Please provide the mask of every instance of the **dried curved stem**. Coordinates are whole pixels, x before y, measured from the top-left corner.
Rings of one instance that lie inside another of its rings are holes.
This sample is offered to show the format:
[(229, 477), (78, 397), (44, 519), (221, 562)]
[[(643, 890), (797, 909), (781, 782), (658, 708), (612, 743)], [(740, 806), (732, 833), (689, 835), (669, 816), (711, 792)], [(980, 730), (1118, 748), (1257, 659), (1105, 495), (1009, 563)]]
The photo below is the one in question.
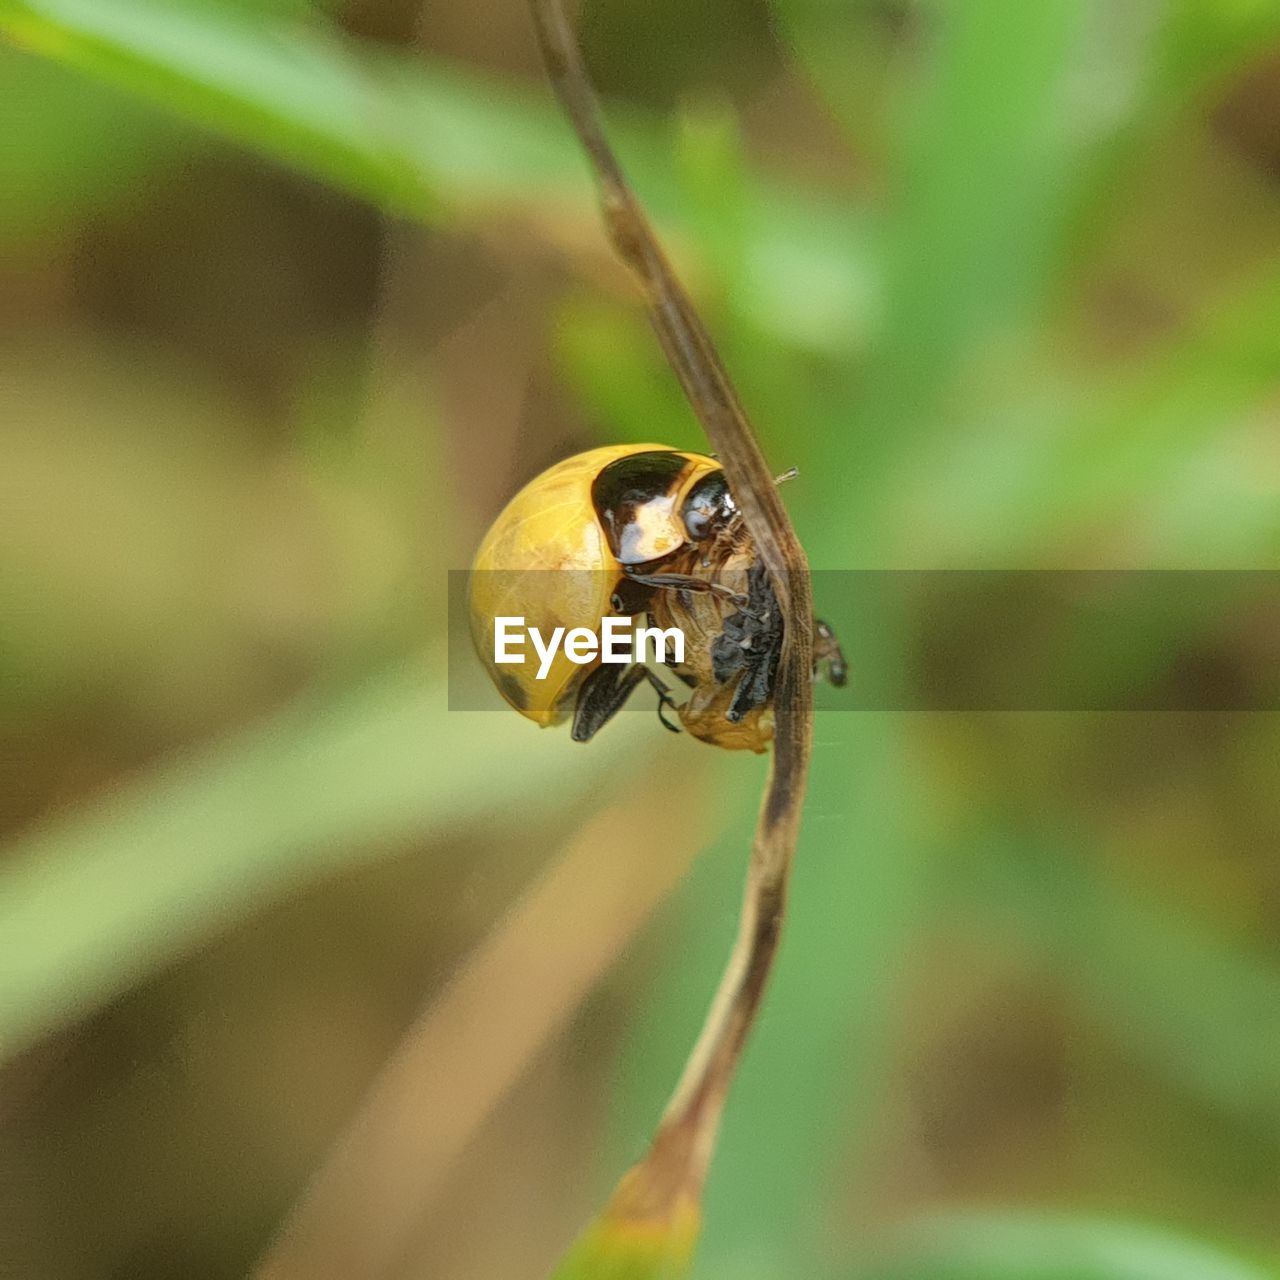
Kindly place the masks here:
[(775, 705), (775, 742), (769, 778), (753, 846), (738, 936), (712, 1007), (646, 1158), (623, 1179), (609, 1211), (644, 1218), (669, 1218), (700, 1197), (728, 1087), (759, 1007), (778, 943), (806, 783), (812, 735), (812, 602), (807, 562), (740, 401), (712, 343), (660, 245), (605, 136), (598, 104), (560, 0), (529, 0), (548, 74), (596, 172), (607, 230), (614, 247), (643, 288), (658, 337), (720, 461), (785, 615), (786, 639), (779, 668)]

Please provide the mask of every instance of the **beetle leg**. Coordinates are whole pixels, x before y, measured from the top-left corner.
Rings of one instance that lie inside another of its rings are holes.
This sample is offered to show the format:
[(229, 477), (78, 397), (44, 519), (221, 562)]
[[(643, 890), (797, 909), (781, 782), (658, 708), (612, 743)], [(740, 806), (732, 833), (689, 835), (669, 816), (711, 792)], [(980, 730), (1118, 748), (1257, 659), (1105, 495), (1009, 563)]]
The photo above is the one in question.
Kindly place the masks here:
[(838, 639), (830, 625), (820, 619), (814, 618), (814, 657), (815, 673), (824, 676), (833, 687), (844, 687), (847, 679), (847, 663)]
[(646, 679), (646, 668), (639, 666), (624, 668), (616, 664), (602, 664), (587, 676), (578, 690), (571, 730), (572, 740), (584, 742), (590, 740), (622, 707), (635, 688)]
[(658, 717), (664, 728), (676, 733), (681, 733), (680, 725), (668, 721), (663, 712), (668, 708), (675, 709), (677, 705), (672, 698), (669, 687), (649, 668), (641, 666), (635, 669), (641, 672), (658, 694)]
[(615, 664), (602, 664), (587, 676), (578, 692), (570, 735), (574, 741), (588, 741), (622, 708), (631, 694), (641, 683), (648, 682), (658, 694), (658, 716), (665, 729), (679, 734), (681, 728), (667, 719), (664, 710), (678, 706), (671, 697), (670, 688), (645, 665), (635, 665), (624, 669)]

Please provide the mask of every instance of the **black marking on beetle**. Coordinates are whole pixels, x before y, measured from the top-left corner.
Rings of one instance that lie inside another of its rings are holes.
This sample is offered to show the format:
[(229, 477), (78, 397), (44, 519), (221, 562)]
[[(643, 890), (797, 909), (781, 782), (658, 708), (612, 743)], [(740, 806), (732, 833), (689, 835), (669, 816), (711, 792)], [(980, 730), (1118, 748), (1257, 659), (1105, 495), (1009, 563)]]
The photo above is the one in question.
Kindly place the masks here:
[(523, 713), (529, 706), (528, 690), (509, 672), (505, 671), (497, 671), (494, 677), (500, 691), (509, 702)]
[(625, 456), (603, 467), (592, 483), (592, 502), (615, 558), (623, 565), (645, 563), (632, 545), (638, 532), (637, 517), (644, 506), (670, 494), (681, 476), (690, 465), (689, 461), (673, 451), (645, 451)]

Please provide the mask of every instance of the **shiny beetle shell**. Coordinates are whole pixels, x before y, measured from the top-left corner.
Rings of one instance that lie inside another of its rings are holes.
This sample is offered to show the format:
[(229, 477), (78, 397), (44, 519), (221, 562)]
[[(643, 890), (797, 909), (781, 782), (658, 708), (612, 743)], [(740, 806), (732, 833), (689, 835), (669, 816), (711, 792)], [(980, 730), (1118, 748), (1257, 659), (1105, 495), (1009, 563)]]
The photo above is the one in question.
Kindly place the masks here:
[[(546, 636), (557, 627), (598, 629), (629, 566), (660, 564), (692, 546), (685, 516), (691, 492), (709, 477), (723, 474), (715, 459), (657, 444), (606, 446), (572, 456), (544, 471), (518, 492), (496, 518), (475, 554), (470, 581), (470, 624), (475, 647), (499, 692), (517, 711), (544, 727), (564, 722), (572, 712), (577, 692), (594, 667), (575, 663), (559, 649), (545, 679), (536, 680), (534, 664), (501, 665), (494, 662), (494, 618), (517, 615)], [(697, 510), (688, 511), (696, 528)]]

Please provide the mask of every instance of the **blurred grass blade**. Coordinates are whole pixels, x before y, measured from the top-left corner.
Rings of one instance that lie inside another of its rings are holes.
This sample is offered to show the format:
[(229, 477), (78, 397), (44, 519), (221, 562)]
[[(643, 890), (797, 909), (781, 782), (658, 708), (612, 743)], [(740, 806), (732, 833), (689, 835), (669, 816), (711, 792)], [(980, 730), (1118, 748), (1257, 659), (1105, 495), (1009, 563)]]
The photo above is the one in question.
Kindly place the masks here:
[(1090, 23), (1100, 8), (1091, 0), (967, 0), (964, 4), (937, 0), (919, 7), (917, 72), (902, 81), (894, 123), (892, 195), (883, 218), (883, 318), (866, 366), (845, 382), (840, 403), (829, 408), (833, 419), (866, 424), (860, 429), (827, 433), (794, 460), (813, 483), (815, 504), (855, 512), (857, 543), (876, 548), (896, 519), (899, 501), (887, 483), (907, 437), (926, 438), (946, 429), (951, 419), (938, 406), (960, 372), (1037, 315), (1053, 279), (1085, 157), (1111, 122), (1072, 109), (1081, 73), (1093, 52), (1105, 63), (1107, 79), (1127, 83), (1139, 77), (1147, 47), (1089, 49)]
[[(1156, 511), (1186, 487), (1188, 475), (1213, 498), (1213, 521), (1197, 541), (1194, 524), (1185, 534), (1171, 524), (1161, 542), (1161, 552), (1171, 565), (1258, 566), (1272, 563), (1274, 542), (1265, 532), (1276, 511), (1271, 491), (1259, 485), (1254, 503), (1249, 489), (1211, 489), (1217, 482), (1207, 451), (1219, 446), (1250, 412), (1264, 411), (1280, 370), (1280, 261), (1264, 262), (1235, 294), (1215, 301), (1147, 365), (1085, 395), (1079, 392), (1048, 410), (1031, 402), (995, 435), (974, 431), (969, 445), (956, 451), (953, 476), (983, 473), (988, 483), (982, 514), (987, 545), (969, 544), (970, 555), (989, 556), (998, 536), (1001, 556), (1034, 557), (1064, 531), (1104, 527), (1108, 521), (1128, 520), (1146, 505)], [(955, 488), (938, 482), (934, 516), (960, 546), (973, 516), (946, 501)], [(1263, 533), (1253, 546), (1233, 535), (1238, 520)]]
[(1249, 1261), (1173, 1231), (1126, 1221), (1082, 1216), (976, 1213), (932, 1217), (908, 1228), (895, 1255), (861, 1273), (858, 1280), (1276, 1280), (1280, 1273), (1273, 1267)]
[(406, 213), (424, 213), (432, 184), (427, 167), (397, 141), (387, 102), (376, 96), (375, 83), (346, 47), (297, 24), (259, 21), (173, 6), (115, 3), (103, 0), (6, 0), (0, 4), (0, 28), (14, 42), (146, 97), (223, 134), (248, 141), (282, 161)]
[[(1063, 986), (1078, 992), (1082, 1007), (1098, 1012), (1114, 1029), (1113, 1034), (1142, 1056), (1148, 1071), (1178, 1083), (1261, 1136), (1280, 1132), (1280, 973), (1268, 960), (1195, 919), (1182, 917), (1132, 886), (1082, 869), (1077, 846), (1064, 843), (1056, 833), (1013, 826), (998, 835), (994, 821), (969, 854), (969, 865), (992, 871), (991, 879), (968, 883), (958, 899), (948, 900), (947, 910), (973, 910), (967, 894), (980, 892), (988, 903), (1001, 901), (1027, 942), (1043, 952), (1056, 965)], [(955, 832), (949, 834), (949, 848), (956, 849)]]
[(551, 808), (579, 797), (616, 764), (628, 738), (621, 730), (588, 754), (576, 752), (566, 736), (521, 732), (502, 714), (447, 712), (444, 691), (408, 673), (372, 683), (340, 702), (300, 706), (196, 759), (181, 759), (87, 812), (10, 846), (0, 856), (0, 1058), (10, 1057), (41, 1034), (88, 1012), (197, 941), (243, 915), (284, 887), (307, 882), (376, 852), (388, 841), (444, 835), (493, 813), (493, 779), (502, 778), (504, 813), (519, 804)]
[(898, 204), (892, 214), (885, 328), (875, 367), (869, 412), (911, 421), (954, 370), (960, 354), (995, 329), (1025, 315), (1038, 299), (1050, 264), (1050, 251), (1079, 140), (1063, 123), (1069, 75), (1081, 58), (1086, 0), (967, 0), (964, 4), (936, 3), (925, 9), (931, 17), (931, 71), (906, 121)]
[[(428, 221), (517, 209), (528, 217), (539, 235), (566, 242), (580, 256), (584, 240), (605, 251), (581, 158), (542, 89), (522, 90), (435, 59), (369, 48), (318, 25), (128, 0), (0, 0), (0, 37), (123, 89), (210, 131), (390, 210)], [(850, 234), (848, 209), (763, 184), (748, 185), (735, 229), (737, 252), (750, 260), (741, 305), (760, 326), (800, 344), (827, 349), (865, 326), (869, 290), (867, 253)], [(670, 162), (671, 143), (654, 122), (632, 119), (618, 127), (639, 188), (656, 217), (679, 232), (696, 220)], [(819, 313), (794, 301), (796, 274), (821, 284)]]
[[(592, 815), (472, 954), (405, 1036), (254, 1273), (256, 1280), (338, 1280), (390, 1274), (422, 1228), (423, 1206), (439, 1199), (461, 1153), (496, 1107), (620, 955), (631, 938), (682, 877), (704, 840), (692, 778), (672, 784), (656, 772), (649, 781)], [(662, 786), (670, 804), (659, 814), (650, 805), (651, 786)], [(569, 919), (575, 922), (570, 947), (553, 943)], [(421, 1099), (445, 1097), (449, 1106), (424, 1110)]]
[(1027, 470), (1019, 497), (1025, 508), (1011, 515), (1014, 527), (1042, 540), (1081, 513), (1109, 515), (1137, 496), (1158, 495), (1197, 452), (1222, 432), (1222, 425), (1273, 395), (1280, 372), (1280, 262), (1262, 263), (1245, 286), (1196, 319), (1190, 331), (1145, 373), (1066, 431), (1047, 437), (1038, 471)]

